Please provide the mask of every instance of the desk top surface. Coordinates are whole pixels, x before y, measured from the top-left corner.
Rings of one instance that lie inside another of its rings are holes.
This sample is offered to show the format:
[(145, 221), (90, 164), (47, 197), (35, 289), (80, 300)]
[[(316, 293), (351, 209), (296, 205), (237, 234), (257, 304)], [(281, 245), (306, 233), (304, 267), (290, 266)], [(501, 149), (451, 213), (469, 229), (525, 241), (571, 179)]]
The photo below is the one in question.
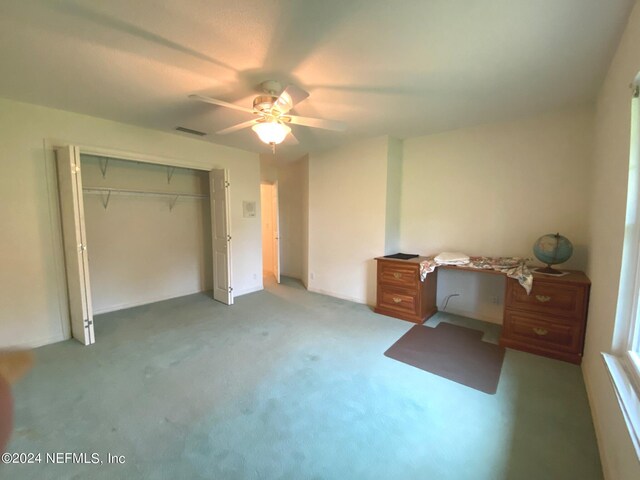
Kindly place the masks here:
[[(549, 282), (584, 284), (589, 285), (591, 282), (584, 272), (575, 270), (557, 269), (560, 271), (569, 273), (566, 275), (558, 276), (542, 274), (533, 271), (535, 267), (531, 267), (534, 280)], [(475, 272), (498, 275), (507, 275), (499, 270), (473, 268), (464, 266), (448, 265), (440, 265), (436, 267), (439, 269), (465, 271)], [(432, 259), (432, 256), (421, 256), (406, 260), (382, 257), (376, 257), (375, 261), (396, 262), (402, 264), (419, 264), (425, 260)]]

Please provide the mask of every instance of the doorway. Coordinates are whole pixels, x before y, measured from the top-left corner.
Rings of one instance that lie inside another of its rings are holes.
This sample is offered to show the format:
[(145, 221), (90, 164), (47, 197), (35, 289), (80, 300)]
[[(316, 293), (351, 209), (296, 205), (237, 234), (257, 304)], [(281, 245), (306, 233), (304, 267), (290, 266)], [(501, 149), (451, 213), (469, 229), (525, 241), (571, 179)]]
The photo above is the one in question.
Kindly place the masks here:
[[(56, 148), (56, 157), (59, 195), (69, 310), (72, 337), (86, 345), (94, 343), (93, 308), (91, 297), (90, 275), (87, 249), (88, 249), (85, 223), (84, 194), (97, 194), (101, 196), (104, 209), (108, 208), (111, 197), (118, 195), (167, 198), (171, 211), (180, 197), (201, 197), (210, 199), (213, 292), (214, 299), (228, 305), (233, 304), (233, 293), (231, 273), (231, 253), (229, 180), (227, 169), (213, 169), (208, 171), (207, 194), (193, 194), (164, 188), (167, 191), (108, 187), (90, 188), (83, 186), (80, 153), (80, 148), (74, 145)], [(165, 164), (168, 173), (167, 184), (170, 184), (176, 166)], [(108, 168), (108, 158), (104, 157), (100, 167), (104, 179)], [(120, 158), (120, 160), (134, 160), (131, 158)], [(148, 161), (146, 163), (161, 163), (156, 161)]]
[(266, 281), (273, 279), (280, 284), (280, 242), (278, 188), (277, 182), (272, 184), (266, 183), (261, 183), (261, 214), (263, 263), (263, 276)]

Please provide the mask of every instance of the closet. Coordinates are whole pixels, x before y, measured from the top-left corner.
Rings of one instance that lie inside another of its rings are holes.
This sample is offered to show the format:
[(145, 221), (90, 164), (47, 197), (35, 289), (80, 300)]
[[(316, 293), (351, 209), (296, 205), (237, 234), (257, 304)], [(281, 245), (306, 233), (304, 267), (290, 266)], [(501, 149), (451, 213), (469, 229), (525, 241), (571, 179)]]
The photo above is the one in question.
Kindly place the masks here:
[(189, 169), (175, 165), (98, 155), (75, 146), (67, 146), (56, 150), (61, 217), (72, 337), (87, 345), (95, 342), (92, 315), (212, 289), (214, 299), (231, 306), (233, 302), (233, 290), (231, 286), (231, 235), (229, 225), (229, 184), (226, 170), (216, 169), (209, 171)]

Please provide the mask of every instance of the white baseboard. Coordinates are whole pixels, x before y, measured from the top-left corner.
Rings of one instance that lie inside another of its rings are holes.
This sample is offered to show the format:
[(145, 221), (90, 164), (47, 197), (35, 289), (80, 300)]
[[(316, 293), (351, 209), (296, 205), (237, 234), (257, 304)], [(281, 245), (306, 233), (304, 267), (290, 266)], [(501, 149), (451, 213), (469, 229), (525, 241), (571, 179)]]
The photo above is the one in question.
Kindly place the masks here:
[(245, 289), (239, 290), (234, 290), (234, 297), (237, 297), (251, 293), (261, 291), (264, 289), (263, 285), (256, 285), (256, 286)]
[(72, 337), (66, 337), (61, 333), (48, 337), (42, 337), (34, 339), (31, 339), (23, 343), (16, 344), (10, 345), (1, 345), (2, 348), (25, 348), (32, 349), (51, 344), (56, 343), (70, 339)]
[[(94, 315), (98, 315), (102, 314), (149, 304), (204, 292), (209, 292), (212, 290), (209, 289), (205, 290), (191, 291), (183, 293), (167, 296), (154, 297), (140, 301), (125, 303), (100, 309), (94, 309)], [(47, 337), (33, 339), (23, 343), (12, 345), (2, 345), (3, 348), (29, 348), (31, 349), (71, 339), (71, 336), (66, 336), (62, 333)], [(263, 290), (262, 284), (236, 292), (235, 297)]]
[[(322, 289), (320, 289), (313, 287), (307, 286), (308, 291), (325, 295), (349, 301), (356, 303), (368, 305), (367, 301), (365, 299), (352, 297)], [(375, 305), (369, 305), (373, 307)]]
[(592, 365), (587, 358), (583, 357), (583, 361), (581, 367), (583, 379), (595, 432), (597, 444), (604, 476), (605, 480), (613, 479), (611, 472), (610, 462), (607, 449), (604, 447), (603, 442), (604, 436), (600, 419), (599, 414), (595, 406), (596, 405), (595, 396), (591, 379), (591, 369), (596, 367)]
[(95, 315), (112, 312), (135, 307), (149, 304), (172, 299), (195, 294), (210, 291), (210, 288), (205, 290), (197, 290), (159, 296), (149, 297), (143, 300), (133, 302), (129, 302), (105, 307), (98, 309), (94, 308), (93, 313)]
[[(140, 306), (158, 302), (172, 299), (204, 292), (211, 292), (211, 289), (202, 290), (188, 291), (169, 295), (153, 297), (138, 301), (125, 303), (102, 308), (100, 309), (94, 309), (94, 315), (102, 314)], [(238, 297), (247, 294), (263, 290), (263, 285), (257, 285), (250, 288), (234, 291), (234, 297)]]
[(451, 308), (447, 308), (446, 311), (439, 310), (439, 313), (447, 313), (451, 314), (479, 320), (499, 325), (503, 324), (502, 318), (497, 319), (493, 317), (488, 316), (479, 314), (473, 311), (467, 311), (459, 309)]

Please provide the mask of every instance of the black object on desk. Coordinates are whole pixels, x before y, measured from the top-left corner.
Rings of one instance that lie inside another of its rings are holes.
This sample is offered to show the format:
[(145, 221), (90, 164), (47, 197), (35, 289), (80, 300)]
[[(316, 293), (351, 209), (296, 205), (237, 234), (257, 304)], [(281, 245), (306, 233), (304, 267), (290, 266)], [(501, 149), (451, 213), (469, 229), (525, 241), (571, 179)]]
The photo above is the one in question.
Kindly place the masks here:
[(413, 258), (415, 258), (419, 256), (418, 254), (413, 254), (398, 253), (390, 255), (385, 255), (384, 258), (390, 258), (394, 259), (407, 260)]

